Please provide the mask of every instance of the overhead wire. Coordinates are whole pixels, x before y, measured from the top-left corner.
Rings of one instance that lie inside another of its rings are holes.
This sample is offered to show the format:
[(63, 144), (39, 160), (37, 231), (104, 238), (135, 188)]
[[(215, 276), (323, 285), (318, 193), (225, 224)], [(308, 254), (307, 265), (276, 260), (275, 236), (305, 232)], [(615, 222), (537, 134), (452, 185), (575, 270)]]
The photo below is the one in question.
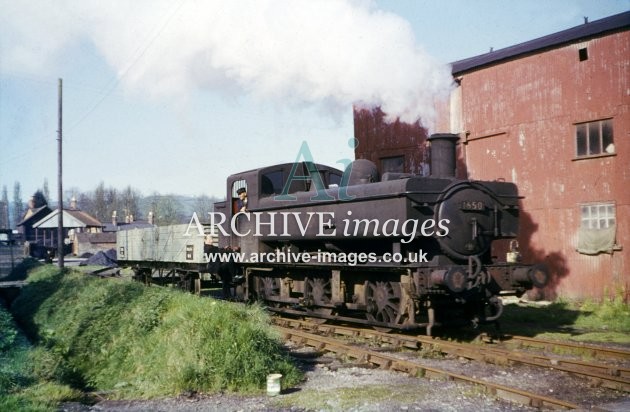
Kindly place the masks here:
[[(108, 82), (105, 88), (97, 89), (92, 91), (99, 91), (103, 94), (85, 112), (64, 131), (64, 137), (89, 117), (114, 91), (117, 88), (121, 81), (140, 60), (152, 46), (169, 24), (184, 4), (186, 0), (182, 0), (168, 12), (164, 21), (154, 32), (154, 33), (144, 45), (138, 46), (134, 52), (134, 56), (131, 61), (119, 75), (114, 75)], [(2, 158), (2, 163), (6, 164), (32, 155), (32, 147), (40, 146), (43, 144), (51, 144), (56, 141), (50, 139), (50, 135), (45, 135), (38, 138), (34, 139), (26, 150), (9, 157)], [(44, 78), (40, 79), (29, 76), (12, 74), (12, 76), (25, 79), (25, 80), (56, 84), (56, 79), (55, 81)], [(70, 84), (70, 89), (78, 86)], [(67, 87), (65, 82), (64, 87)]]

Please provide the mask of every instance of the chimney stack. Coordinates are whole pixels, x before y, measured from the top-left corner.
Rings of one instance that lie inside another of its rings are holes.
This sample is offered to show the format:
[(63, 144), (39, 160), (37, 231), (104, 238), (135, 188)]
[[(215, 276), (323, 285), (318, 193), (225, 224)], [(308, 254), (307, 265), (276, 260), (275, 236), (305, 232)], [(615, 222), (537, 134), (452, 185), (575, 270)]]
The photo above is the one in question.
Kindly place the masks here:
[(77, 209), (77, 202), (76, 197), (73, 196), (71, 199), (70, 204), (70, 209), (75, 210)]
[(112, 214), (112, 223), (114, 227), (117, 227), (117, 211), (113, 211)]
[(154, 225), (154, 215), (153, 211), (150, 211), (148, 215), (148, 223), (152, 225)]
[(431, 155), (430, 164), (430, 177), (446, 178), (455, 177), (456, 161), (456, 143), (459, 139), (458, 134), (444, 133), (436, 133), (427, 138), (431, 145), (430, 150)]

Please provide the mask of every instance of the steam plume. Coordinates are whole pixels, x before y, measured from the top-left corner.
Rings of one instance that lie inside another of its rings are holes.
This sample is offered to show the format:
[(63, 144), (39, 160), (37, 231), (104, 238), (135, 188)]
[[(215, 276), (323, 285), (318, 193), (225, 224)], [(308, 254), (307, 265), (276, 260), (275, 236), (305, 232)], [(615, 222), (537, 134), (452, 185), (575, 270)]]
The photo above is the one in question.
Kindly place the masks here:
[(437, 63), (418, 46), (408, 22), (399, 16), (378, 10), (371, 2), (350, 0), (331, 1), (296, 0), (186, 1), (174, 4), (172, 0), (157, 1), (109, 2), (83, 1), (22, 2), (2, 1), (3, 15), (0, 20), (6, 34), (0, 45), (9, 54), (2, 66), (22, 70), (41, 70), (58, 61), (68, 47), (76, 47), (82, 41), (90, 41), (114, 69), (127, 90), (157, 98), (184, 97), (196, 90), (235, 89), (262, 99), (271, 99), (287, 102), (324, 104), (347, 109), (350, 105), (379, 106), (392, 118), (399, 117), (404, 121), (432, 118), (435, 98), (448, 92), (452, 80), (448, 66)]

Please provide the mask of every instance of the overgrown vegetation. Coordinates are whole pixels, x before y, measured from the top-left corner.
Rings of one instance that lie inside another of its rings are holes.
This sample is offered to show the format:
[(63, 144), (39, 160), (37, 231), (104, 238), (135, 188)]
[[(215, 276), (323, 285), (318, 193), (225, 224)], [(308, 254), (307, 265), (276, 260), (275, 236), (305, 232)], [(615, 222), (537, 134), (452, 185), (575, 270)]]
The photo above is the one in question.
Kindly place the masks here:
[(29, 283), (12, 306), (16, 318), (38, 346), (32, 353), (33, 374), (41, 380), (55, 382), (85, 391), (104, 391), (110, 398), (167, 396), (188, 392), (211, 392), (224, 390), (255, 393), (265, 386), (267, 374), (273, 372), (283, 373), (285, 385), (294, 385), (301, 377), (301, 373), (293, 366), (278, 339), (270, 333), (267, 316), (261, 308), (200, 298), (185, 293), (123, 281), (95, 279), (72, 271), (63, 274), (54, 266), (44, 266), (34, 270), (29, 277)]
[(11, 316), (4, 307), (0, 304), (0, 410), (5, 411), (45, 411), (54, 410), (59, 402), (80, 398), (80, 392), (62, 384), (48, 381), (37, 375), (36, 368), (32, 367), (33, 350), (27, 340), (15, 325)]
[(506, 332), (520, 334), (537, 335), (541, 337), (561, 338), (584, 341), (593, 341), (623, 343), (630, 344), (630, 305), (624, 302), (623, 292), (619, 290), (614, 298), (606, 298), (600, 302), (589, 300), (582, 302), (559, 300), (543, 307), (535, 304), (522, 305), (511, 304), (506, 306), (505, 314), (500, 321)]

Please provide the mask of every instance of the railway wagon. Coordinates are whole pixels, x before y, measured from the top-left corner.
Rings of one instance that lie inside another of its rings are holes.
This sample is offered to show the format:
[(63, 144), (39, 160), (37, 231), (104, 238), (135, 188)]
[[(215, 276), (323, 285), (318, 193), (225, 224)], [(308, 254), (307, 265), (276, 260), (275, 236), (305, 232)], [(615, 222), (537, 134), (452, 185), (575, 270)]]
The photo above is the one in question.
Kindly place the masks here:
[(217, 283), (216, 277), (209, 273), (204, 251), (211, 242), (217, 242), (216, 233), (208, 226), (202, 226), (204, 236), (200, 236), (196, 227), (192, 232), (190, 226), (186, 224), (179, 225), (157, 226), (146, 228), (138, 228), (117, 231), (117, 259), (119, 265), (133, 268), (135, 278), (145, 283), (172, 284), (189, 291), (199, 293), (203, 283)]

